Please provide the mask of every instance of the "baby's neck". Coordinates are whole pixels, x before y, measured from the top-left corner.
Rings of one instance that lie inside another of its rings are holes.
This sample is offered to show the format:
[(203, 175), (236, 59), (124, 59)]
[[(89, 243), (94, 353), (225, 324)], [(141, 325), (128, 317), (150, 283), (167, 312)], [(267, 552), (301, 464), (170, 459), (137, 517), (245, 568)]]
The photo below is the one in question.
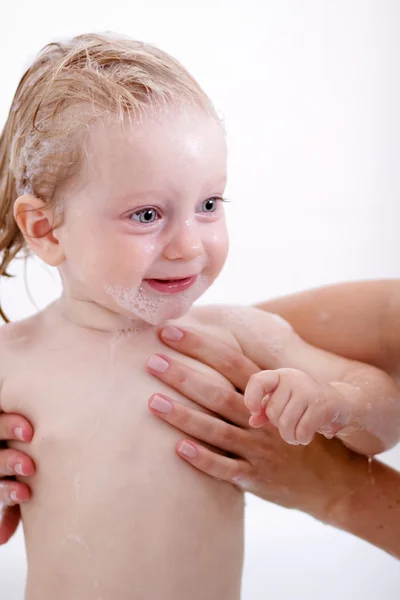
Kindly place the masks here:
[(86, 329), (108, 333), (127, 332), (131, 331), (137, 333), (147, 330), (153, 326), (138, 318), (128, 318), (103, 306), (92, 301), (76, 298), (64, 293), (56, 304), (56, 309), (64, 320)]

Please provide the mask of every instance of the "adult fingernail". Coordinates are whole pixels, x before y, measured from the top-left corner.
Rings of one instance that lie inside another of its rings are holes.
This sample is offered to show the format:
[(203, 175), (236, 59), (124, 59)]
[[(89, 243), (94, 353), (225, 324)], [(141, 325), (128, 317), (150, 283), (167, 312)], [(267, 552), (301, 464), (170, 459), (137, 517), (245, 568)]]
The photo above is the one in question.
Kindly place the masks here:
[(13, 432), (15, 437), (20, 440), (23, 441), (24, 441), (23, 431), (21, 427), (16, 427)]
[(163, 373), (167, 371), (169, 364), (167, 360), (158, 355), (154, 355), (152, 356), (151, 356), (147, 363), (147, 365), (150, 369), (159, 373)]
[(156, 394), (151, 399), (150, 403), (150, 407), (159, 412), (165, 414), (169, 413), (172, 407), (172, 406), (171, 402), (164, 398)]
[(161, 337), (164, 339), (171, 341), (176, 341), (182, 339), (183, 335), (184, 335), (182, 331), (179, 329), (175, 327), (171, 326), (166, 326), (168, 327), (163, 328), (161, 332)]
[(18, 463), (14, 465), (14, 472), (20, 475), (24, 475), (23, 469), (21, 464), (19, 463)]
[(20, 500), (18, 498), (17, 493), (16, 491), (12, 491), (10, 494), (10, 499), (14, 502), (18, 503)]
[(178, 452), (183, 455), (189, 458), (193, 458), (197, 456), (197, 449), (193, 445), (186, 442), (182, 442), (179, 446), (178, 448)]

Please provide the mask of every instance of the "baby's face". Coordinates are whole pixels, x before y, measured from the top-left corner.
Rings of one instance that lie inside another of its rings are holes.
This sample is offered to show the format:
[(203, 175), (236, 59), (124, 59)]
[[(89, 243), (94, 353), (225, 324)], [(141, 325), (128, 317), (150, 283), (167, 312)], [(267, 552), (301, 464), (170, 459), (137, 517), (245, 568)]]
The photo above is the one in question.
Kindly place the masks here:
[(154, 324), (182, 316), (217, 277), (226, 259), (228, 243), (222, 199), (226, 182), (226, 147), (223, 129), (215, 119), (194, 109), (179, 113), (171, 109), (161, 114), (142, 118), (140, 124), (127, 120), (123, 123), (112, 120), (97, 123), (90, 134), (86, 163), (79, 177), (78, 187), (71, 185), (64, 195), (64, 220), (57, 233), (66, 258), (61, 268), (65, 289), (76, 298), (93, 302), (131, 319), (139, 319)]

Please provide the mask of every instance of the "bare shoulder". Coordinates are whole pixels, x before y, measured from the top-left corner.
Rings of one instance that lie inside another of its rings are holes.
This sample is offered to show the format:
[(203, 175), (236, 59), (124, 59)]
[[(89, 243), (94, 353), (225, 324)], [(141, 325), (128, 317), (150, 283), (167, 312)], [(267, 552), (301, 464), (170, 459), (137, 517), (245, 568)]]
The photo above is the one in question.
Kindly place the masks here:
[(200, 323), (217, 325), (237, 331), (250, 327), (253, 331), (256, 328), (261, 327), (265, 330), (289, 331), (293, 331), (291, 325), (280, 316), (271, 312), (267, 312), (251, 306), (233, 305), (207, 305), (193, 308), (190, 312), (191, 317), (196, 318)]
[(35, 315), (26, 319), (14, 322), (3, 324), (5, 325), (0, 326), (0, 349), (5, 351), (14, 347), (19, 347), (29, 342), (35, 335), (37, 333), (40, 322), (40, 315)]
[(25, 360), (30, 351), (35, 352), (37, 347), (37, 342), (41, 327), (41, 319), (40, 315), (36, 315), (23, 320), (5, 324), (0, 327), (0, 377), (3, 382), (4, 374), (10, 371), (14, 364)]
[(207, 335), (218, 339), (238, 349), (241, 349), (233, 333), (222, 321), (223, 307), (216, 305), (209, 305), (207, 306), (203, 306), (193, 307), (188, 314), (177, 322), (177, 325), (181, 324), (184, 327), (188, 329), (192, 329)]
[(246, 356), (255, 361), (260, 353), (265, 353), (267, 345), (273, 351), (279, 352), (288, 338), (292, 338), (295, 334), (291, 326), (278, 315), (260, 310), (254, 307), (235, 305), (215, 305), (194, 308), (191, 312), (191, 316), (204, 326), (213, 327), (233, 339)]
[(0, 410), (3, 404), (2, 399), (4, 386), (12, 376), (11, 374), (15, 372), (15, 364), (24, 360), (24, 355), (23, 348), (24, 348), (32, 326), (27, 320), (10, 323), (0, 326)]

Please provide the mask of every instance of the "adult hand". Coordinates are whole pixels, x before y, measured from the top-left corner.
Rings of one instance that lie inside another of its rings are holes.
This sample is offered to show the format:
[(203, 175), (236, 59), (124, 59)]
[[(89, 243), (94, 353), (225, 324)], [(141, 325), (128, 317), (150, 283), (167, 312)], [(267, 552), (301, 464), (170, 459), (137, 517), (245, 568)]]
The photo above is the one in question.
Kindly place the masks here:
[[(150, 372), (190, 399), (210, 410), (214, 414), (205, 414), (160, 395), (152, 397), (149, 402), (153, 413), (197, 440), (182, 440), (177, 445), (178, 454), (195, 467), (207, 474), (230, 482), (265, 499), (287, 507), (297, 508), (321, 520), (367, 541), (400, 559), (400, 473), (377, 460), (368, 461), (366, 457), (351, 452), (335, 439), (329, 441), (318, 434), (309, 446), (291, 446), (283, 441), (277, 431), (267, 424), (260, 429), (249, 429), (247, 411), (240, 393), (218, 385), (210, 378), (174, 360), (164, 357), (169, 367), (161, 373), (149, 367)], [(223, 343), (192, 332), (167, 328), (160, 334), (163, 341), (171, 347), (213, 367), (231, 381), (237, 389), (243, 391), (251, 375), (259, 370), (251, 361)], [(226, 454), (203, 447), (200, 442), (207, 442)]]
[(0, 529), (0, 545), (6, 543), (16, 531), (20, 518), (20, 511), (19, 504), (30, 499), (30, 491), (27, 485), (13, 479), (16, 475), (21, 476), (29, 476), (34, 474), (35, 467), (31, 458), (16, 449), (10, 449), (5, 446), (8, 441), (15, 440), (30, 442), (33, 436), (33, 428), (26, 419), (18, 415), (1, 413), (0, 418)]
[[(214, 414), (205, 414), (159, 394), (152, 395), (148, 403), (153, 413), (194, 439), (179, 441), (176, 450), (181, 457), (198, 469), (216, 478), (230, 482), (244, 490), (265, 499), (289, 508), (296, 508), (309, 513), (324, 521), (332, 506), (348, 489), (348, 462), (365, 460), (352, 453), (336, 440), (329, 441), (319, 434), (309, 446), (292, 446), (283, 441), (277, 429), (268, 424), (259, 429), (248, 428), (249, 413), (244, 404), (242, 394), (216, 383), (209, 377), (175, 360), (163, 356), (168, 362), (168, 369), (161, 373), (148, 366), (151, 373), (177, 391)], [(250, 377), (261, 369), (239, 352), (222, 342), (191, 331), (185, 331), (179, 340), (173, 340), (170, 328), (161, 331), (161, 339), (171, 347), (213, 367), (231, 381), (236, 390), (244, 390)], [(218, 451), (206, 448), (199, 441), (215, 447)]]

